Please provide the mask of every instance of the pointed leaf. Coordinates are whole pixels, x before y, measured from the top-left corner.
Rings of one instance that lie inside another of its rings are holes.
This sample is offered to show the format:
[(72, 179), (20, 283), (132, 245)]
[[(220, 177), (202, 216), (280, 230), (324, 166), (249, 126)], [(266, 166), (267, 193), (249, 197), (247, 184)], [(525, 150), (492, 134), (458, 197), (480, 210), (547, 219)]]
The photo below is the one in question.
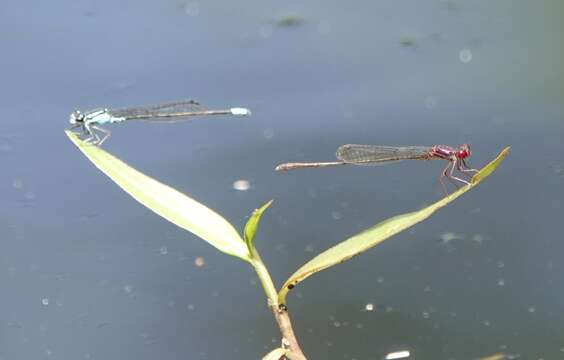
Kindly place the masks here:
[(471, 184), (462, 187), (452, 194), (429, 206), (418, 211), (396, 216), (383, 221), (368, 229), (332, 247), (315, 257), (300, 268), (286, 281), (279, 293), (279, 304), (286, 304), (286, 294), (297, 284), (315, 273), (345, 261), (377, 245), (396, 234), (424, 220), (429, 217), (435, 212), (478, 184), (495, 170), (500, 164), (509, 152), (509, 146), (501, 151), (497, 158), (492, 161), (472, 177)]
[(182, 193), (138, 171), (107, 152), (100, 147), (82, 142), (74, 132), (66, 130), (66, 134), (91, 162), (126, 192), (139, 202), (160, 216), (180, 227), (193, 233), (221, 251), (248, 261), (250, 260), (250, 255), (245, 243), (236, 230), (227, 220), (212, 210)]
[(261, 217), (265, 210), (272, 204), (273, 200), (271, 200), (259, 208), (254, 210), (252, 214), (246, 224), (244, 230), (244, 239), (250, 252), (253, 253), (254, 245), (254, 238), (258, 229)]

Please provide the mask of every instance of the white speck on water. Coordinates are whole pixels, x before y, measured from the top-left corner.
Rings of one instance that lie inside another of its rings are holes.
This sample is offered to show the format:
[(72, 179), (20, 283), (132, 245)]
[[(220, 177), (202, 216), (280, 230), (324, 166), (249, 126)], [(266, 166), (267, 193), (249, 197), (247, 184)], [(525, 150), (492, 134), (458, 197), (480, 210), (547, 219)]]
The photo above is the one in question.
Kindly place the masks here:
[(534, 313), (536, 310), (537, 309), (533, 306), (531, 306), (528, 308), (528, 312), (530, 313)]
[(439, 236), (441, 237), (440, 238), (443, 243), (447, 243), (452, 241), (455, 240), (460, 240), (464, 239), (464, 235), (460, 234), (457, 234), (453, 232), (445, 232)]
[(484, 326), (488, 327), (492, 325), (491, 324), (490, 321), (486, 320), (485, 320), (482, 322)]
[(430, 317), (430, 313), (427, 311), (423, 311), (422, 313), (422, 317), (425, 319), (429, 319)]
[(367, 311), (373, 311), (374, 309), (374, 304), (370, 303), (367, 303), (364, 308), (366, 312)]
[(49, 305), (49, 300), (48, 298), (44, 298), (41, 300), (42, 304), (42, 305), (47, 306)]
[(475, 234), (474, 236), (473, 234), (472, 240), (480, 244), (484, 241), (484, 237), (480, 234)]
[(239, 191), (246, 191), (250, 189), (250, 182), (247, 180), (245, 180), (241, 179), (234, 182), (233, 182), (232, 188)]
[(165, 246), (164, 246), (159, 249), (159, 253), (162, 255), (167, 255), (168, 253), (168, 248)]
[(385, 359), (387, 360), (404, 359), (410, 357), (410, 352), (407, 350), (403, 350), (401, 351), (393, 352), (386, 355)]
[(500, 268), (500, 269), (505, 267), (505, 265), (503, 261), (498, 261), (497, 263), (497, 267)]
[(202, 257), (196, 257), (194, 261), (195, 266), (198, 267), (203, 267), (205, 264), (205, 259)]
[(188, 304), (187, 307), (188, 310), (191, 311), (195, 310), (195, 305), (191, 304)]
[(338, 321), (334, 321), (333, 324), (334, 327), (341, 327), (341, 323)]
[(382, 276), (378, 276), (376, 279), (377, 282), (381, 284), (382, 283), (384, 282), (384, 278)]
[(505, 280), (501, 278), (497, 280), (497, 285), (501, 287), (505, 286)]
[(123, 288), (124, 292), (127, 292), (125, 293), (130, 294), (134, 291), (134, 287), (131, 285), (125, 285)]
[(342, 219), (342, 215), (341, 213), (337, 211), (333, 211), (331, 214), (331, 215), (334, 220), (338, 220)]
[(470, 49), (466, 48), (463, 49), (459, 51), (459, 58), (462, 63), (468, 63), (472, 61), (473, 55)]

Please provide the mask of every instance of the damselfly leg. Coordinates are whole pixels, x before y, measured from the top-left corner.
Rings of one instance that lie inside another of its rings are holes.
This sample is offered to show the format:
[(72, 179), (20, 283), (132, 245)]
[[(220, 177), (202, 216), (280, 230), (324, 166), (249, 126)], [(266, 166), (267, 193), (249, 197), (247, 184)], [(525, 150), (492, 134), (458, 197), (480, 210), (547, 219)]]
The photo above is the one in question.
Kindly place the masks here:
[(468, 165), (465, 159), (460, 159), (460, 161), (458, 165), (458, 170), (465, 173), (472, 172), (478, 172), (479, 170), (472, 168)]
[(463, 159), (455, 159), (453, 160), (449, 160), (449, 162), (442, 172), (439, 178), (441, 185), (446, 196), (448, 196), (448, 190), (443, 180), (445, 178), (452, 182), (457, 188), (460, 183), (466, 185), (470, 185), (470, 182), (454, 175), (454, 170), (456, 169), (464, 173), (469, 172), (478, 171), (474, 169), (467, 168), (463, 170), (461, 163), (463, 162)]

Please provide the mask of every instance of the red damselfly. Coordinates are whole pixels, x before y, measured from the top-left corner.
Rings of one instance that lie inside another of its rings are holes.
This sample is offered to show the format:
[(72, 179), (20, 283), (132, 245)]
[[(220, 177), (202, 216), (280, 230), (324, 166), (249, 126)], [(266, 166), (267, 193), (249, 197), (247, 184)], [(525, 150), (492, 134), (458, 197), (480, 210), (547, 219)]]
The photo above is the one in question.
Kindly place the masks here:
[(471, 151), (468, 144), (463, 144), (456, 148), (445, 145), (423, 146), (406, 146), (402, 147), (392, 146), (347, 144), (339, 147), (335, 155), (339, 161), (329, 162), (291, 163), (280, 164), (276, 168), (277, 171), (286, 171), (301, 168), (314, 168), (339, 165), (380, 165), (403, 160), (428, 160), (439, 159), (448, 161), (447, 165), (442, 172), (439, 181), (447, 194), (446, 186), (441, 178), (445, 177), (450, 180), (455, 180), (467, 185), (471, 184), (466, 180), (454, 175), (454, 171), (457, 170), (461, 173), (477, 172), (477, 170), (470, 167), (467, 163), (466, 159), (471, 156)]

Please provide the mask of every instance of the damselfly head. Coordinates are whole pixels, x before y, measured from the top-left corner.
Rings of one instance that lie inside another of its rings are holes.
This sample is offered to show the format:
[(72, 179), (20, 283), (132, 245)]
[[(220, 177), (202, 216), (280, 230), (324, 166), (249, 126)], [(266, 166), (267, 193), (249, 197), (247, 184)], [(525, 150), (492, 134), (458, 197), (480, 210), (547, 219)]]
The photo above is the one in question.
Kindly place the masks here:
[(85, 122), (84, 121), (84, 114), (78, 110), (72, 113), (71, 113), (69, 122), (73, 125), (76, 124)]
[(470, 157), (472, 153), (471, 154), (470, 146), (467, 144), (463, 144), (461, 145), (460, 145), (456, 153), (457, 158), (462, 159), (464, 159)]

